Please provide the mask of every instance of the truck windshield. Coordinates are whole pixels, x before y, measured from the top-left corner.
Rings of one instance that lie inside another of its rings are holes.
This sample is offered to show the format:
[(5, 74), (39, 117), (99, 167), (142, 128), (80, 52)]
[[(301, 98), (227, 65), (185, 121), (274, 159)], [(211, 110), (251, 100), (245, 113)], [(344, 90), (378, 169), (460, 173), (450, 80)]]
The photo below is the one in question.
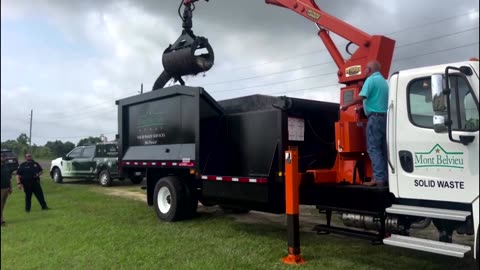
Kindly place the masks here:
[(97, 148), (97, 157), (114, 157), (114, 158), (118, 157), (118, 149), (117, 145), (113, 144), (107, 144), (103, 145), (98, 145)]
[(16, 157), (16, 156), (13, 152), (9, 151), (2, 151), (1, 154), (3, 157), (9, 158)]

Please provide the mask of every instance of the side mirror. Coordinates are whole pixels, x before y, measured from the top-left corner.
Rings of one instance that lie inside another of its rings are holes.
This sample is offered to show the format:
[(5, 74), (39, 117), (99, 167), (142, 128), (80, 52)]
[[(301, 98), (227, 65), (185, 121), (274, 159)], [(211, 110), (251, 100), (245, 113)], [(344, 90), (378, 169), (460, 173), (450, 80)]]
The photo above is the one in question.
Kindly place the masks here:
[(446, 125), (446, 121), (445, 116), (441, 115), (434, 115), (433, 118), (433, 128), (436, 133), (444, 133), (448, 131), (448, 129)]
[(447, 104), (443, 89), (444, 89), (443, 84), (444, 79), (443, 78), (443, 74), (432, 74), (431, 79), (432, 102), (433, 111), (436, 113), (445, 113), (447, 110)]
[(444, 79), (443, 74), (433, 74), (431, 77), (432, 107), (434, 112), (433, 119), (433, 128), (436, 133), (444, 133), (448, 131), (448, 128), (446, 124), (447, 120), (446, 118), (447, 114), (447, 100), (443, 90), (444, 89), (443, 85)]

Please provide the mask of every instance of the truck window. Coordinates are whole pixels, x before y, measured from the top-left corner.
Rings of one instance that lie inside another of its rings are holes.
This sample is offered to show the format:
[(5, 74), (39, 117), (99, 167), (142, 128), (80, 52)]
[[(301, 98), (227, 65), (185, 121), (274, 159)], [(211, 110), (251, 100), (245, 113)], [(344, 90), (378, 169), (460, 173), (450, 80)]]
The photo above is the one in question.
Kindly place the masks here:
[(432, 103), (430, 83), (430, 77), (413, 80), (409, 85), (408, 90), (408, 95), (409, 117), (411, 122), (416, 126), (427, 128), (433, 128), (433, 118), (434, 112), (432, 107)]
[(98, 145), (97, 148), (97, 157), (104, 157), (102, 158), (111, 157), (118, 157), (118, 149), (117, 145), (113, 144), (107, 144), (105, 145)]
[(467, 131), (477, 131), (479, 128), (479, 115), (477, 102), (468, 82), (464, 77), (460, 76), (451, 76), (450, 81), (450, 86), (452, 90), (451, 101), (452, 114), (453, 128), (458, 130)]
[[(450, 87), (452, 91), (450, 98), (452, 125), (452, 129), (459, 131), (477, 131), (479, 128), (479, 119), (478, 104), (468, 82), (464, 77), (457, 75), (450, 75)], [(431, 90), (430, 85), (430, 77), (413, 80), (408, 87), (408, 103), (409, 119), (413, 125), (426, 128), (433, 128), (433, 120), (432, 118), (434, 114), (432, 106)]]
[(465, 109), (466, 123), (464, 128), (467, 130), (471, 130), (474, 131), (479, 130), (479, 111), (477, 106), (476, 105), (474, 97), (471, 91), (465, 95), (464, 103)]
[(71, 158), (76, 158), (80, 157), (80, 156), (82, 152), (83, 148), (77, 148), (73, 150), (67, 155)]
[(95, 148), (94, 146), (89, 146), (91, 147), (86, 147), (83, 152), (81, 157), (84, 158), (92, 158), (94, 156)]

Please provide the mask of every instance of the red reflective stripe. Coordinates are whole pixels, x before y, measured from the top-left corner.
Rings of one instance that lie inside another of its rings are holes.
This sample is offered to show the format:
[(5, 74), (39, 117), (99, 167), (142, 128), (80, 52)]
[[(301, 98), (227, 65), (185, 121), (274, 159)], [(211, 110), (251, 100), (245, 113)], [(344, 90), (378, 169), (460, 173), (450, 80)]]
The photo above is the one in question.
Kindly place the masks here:
[(196, 163), (192, 162), (164, 162), (138, 161), (123, 161), (122, 160), (121, 165), (127, 165), (144, 166), (148, 167), (153, 166), (170, 166), (189, 167), (194, 167)]
[(179, 166), (194, 166), (194, 163), (192, 162), (182, 162), (177, 165)]
[(256, 180), (258, 181), (256, 182), (261, 183), (266, 183), (269, 181), (265, 178), (261, 178)]

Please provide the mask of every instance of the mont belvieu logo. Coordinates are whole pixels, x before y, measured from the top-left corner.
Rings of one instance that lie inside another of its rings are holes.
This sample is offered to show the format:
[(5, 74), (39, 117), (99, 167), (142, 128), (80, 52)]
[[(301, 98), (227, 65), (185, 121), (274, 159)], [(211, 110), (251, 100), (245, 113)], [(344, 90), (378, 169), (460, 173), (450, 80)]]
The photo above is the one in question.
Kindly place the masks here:
[(463, 152), (448, 152), (437, 143), (429, 152), (415, 152), (414, 164), (416, 168), (427, 167), (439, 167), (452, 168), (463, 169), (464, 167)]

